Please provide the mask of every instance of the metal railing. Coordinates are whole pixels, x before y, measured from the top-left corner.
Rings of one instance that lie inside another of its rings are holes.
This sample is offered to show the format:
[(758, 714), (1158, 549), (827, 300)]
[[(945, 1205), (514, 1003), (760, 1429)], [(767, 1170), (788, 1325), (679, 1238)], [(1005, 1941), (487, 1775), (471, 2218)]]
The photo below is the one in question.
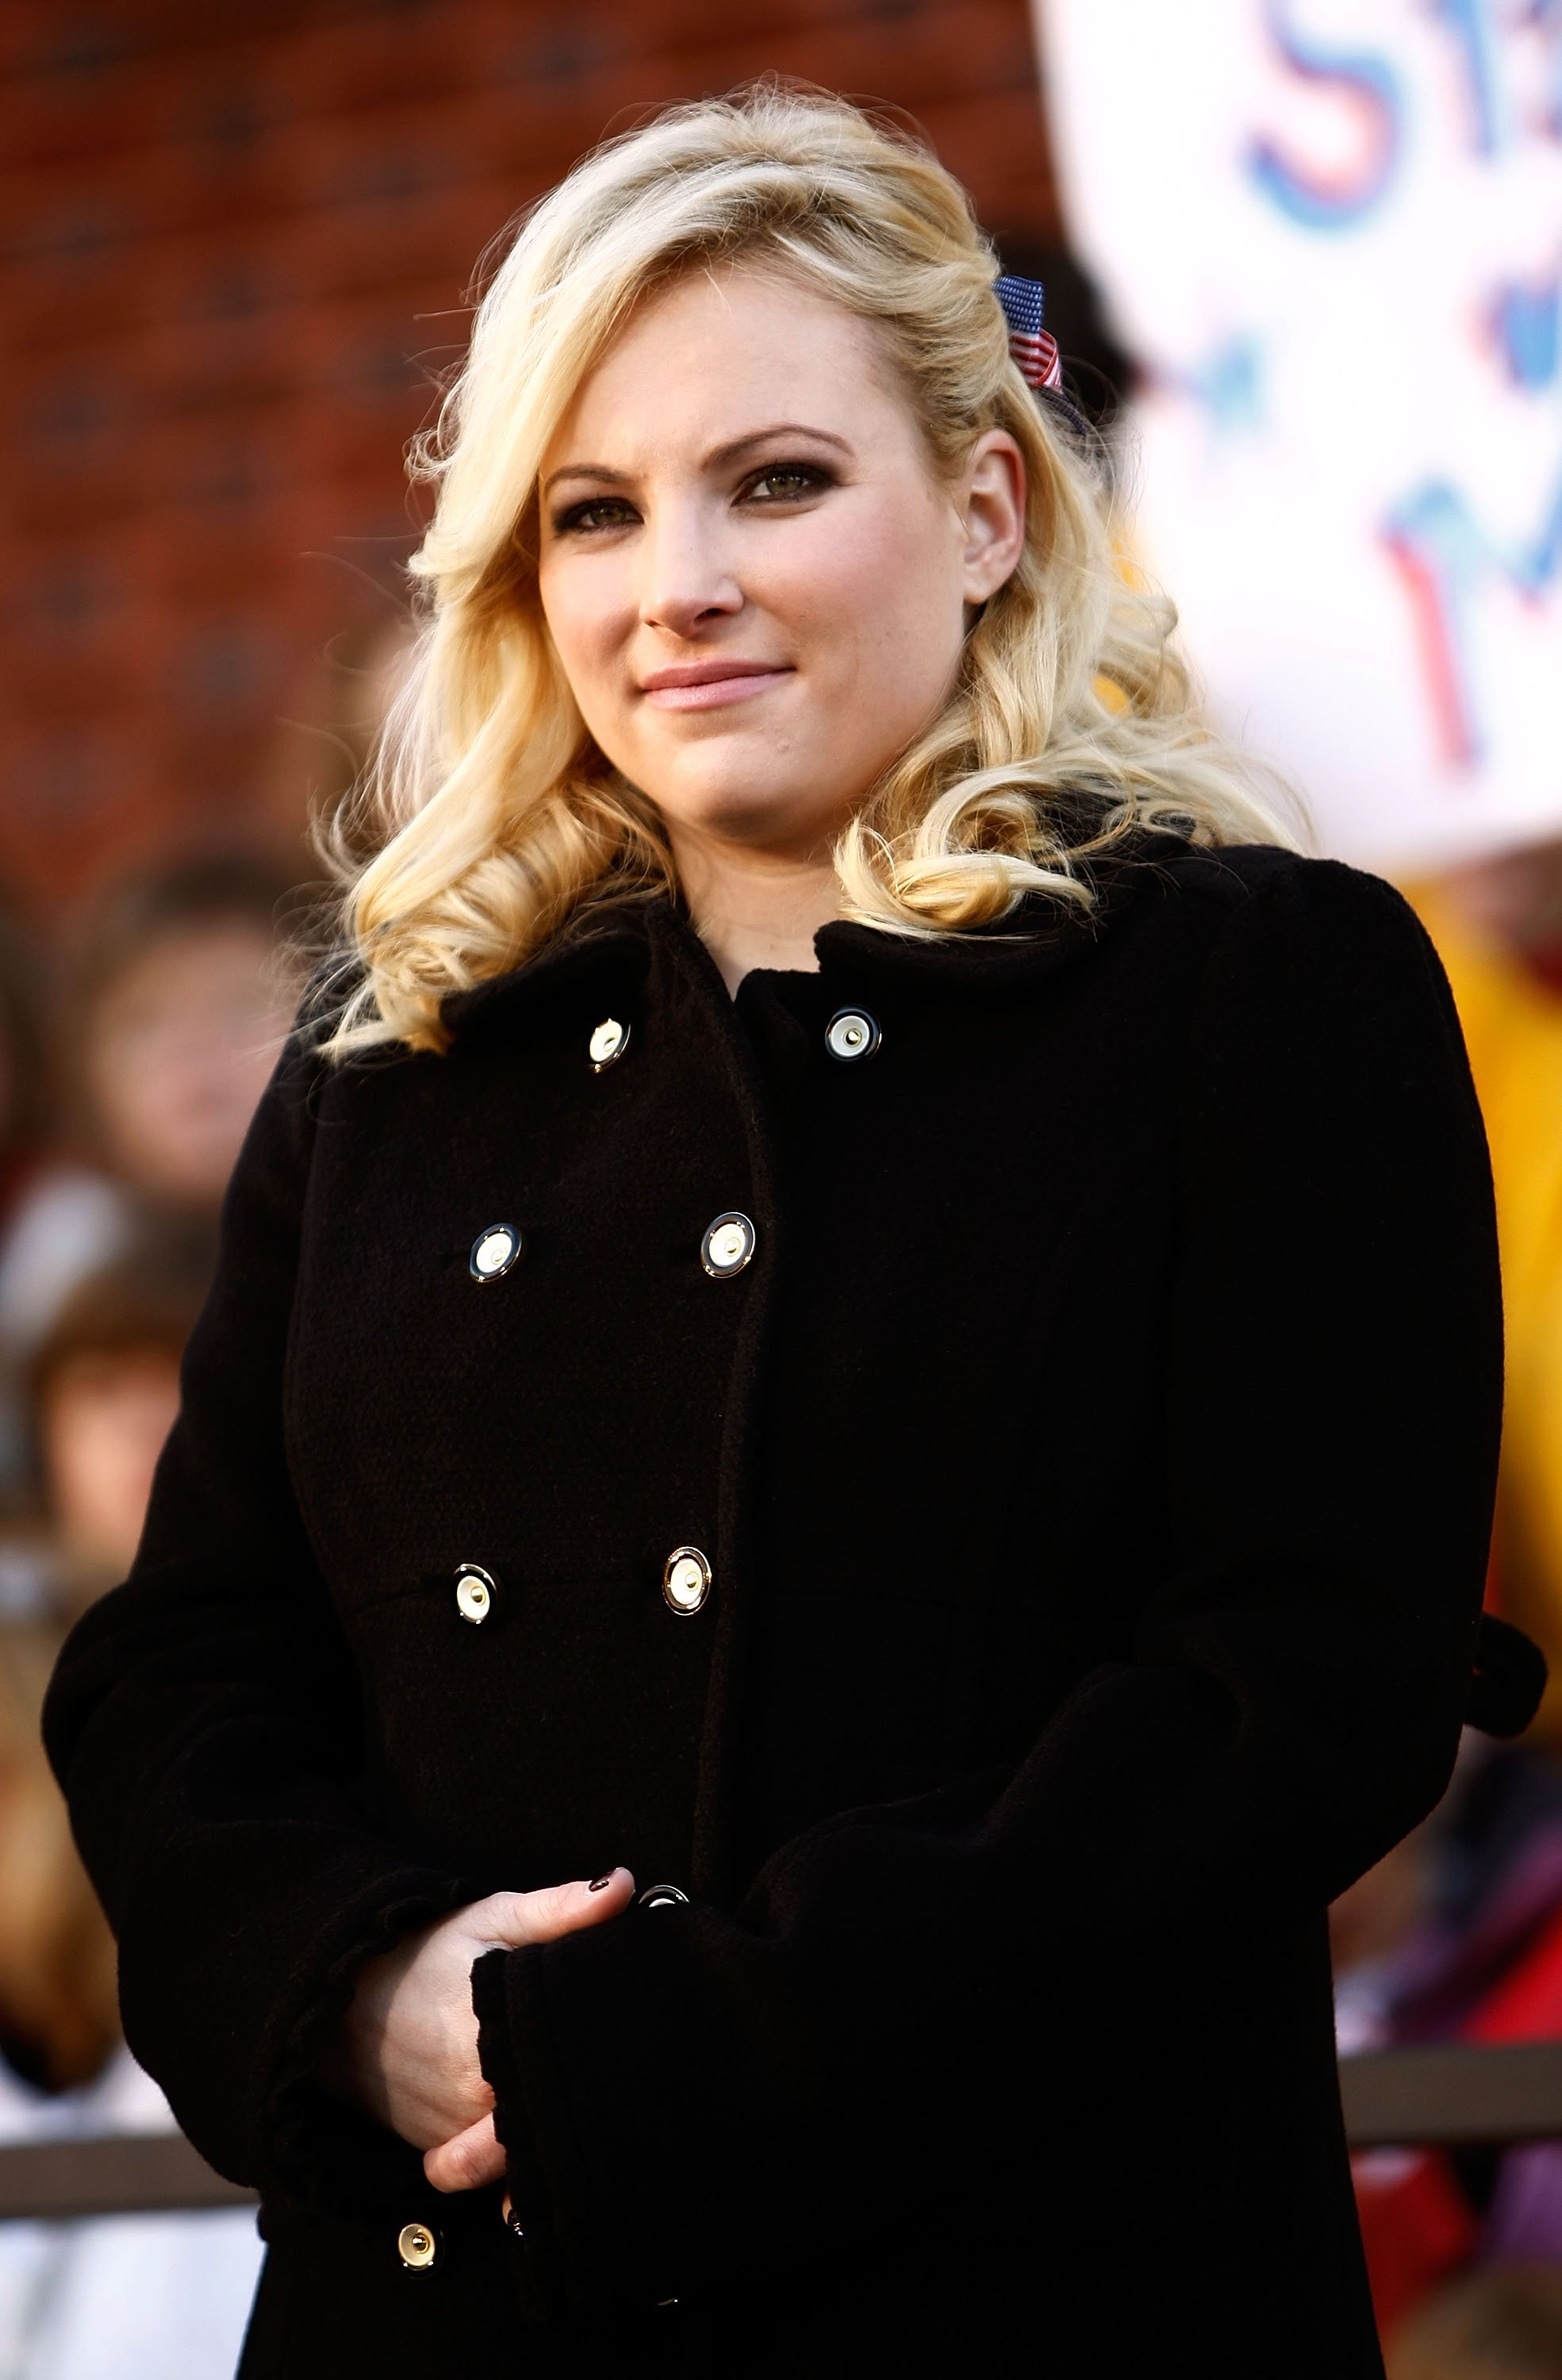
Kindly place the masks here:
[(1387, 2050), (1341, 2059), (1339, 2070), (1348, 2136), (1353, 2148), (1495, 2145), (1562, 2138), (1562, 2040), (1499, 2046), (1447, 2045)]
[(177, 2134), (115, 2135), (0, 2145), (0, 2220), (57, 2218), (115, 2214), (187, 2211), (255, 2204), (254, 2193), (219, 2176), (187, 2140)]
[[(1562, 2041), (1495, 2046), (1458, 2045), (1389, 2050), (1342, 2059), (1340, 2075), (1348, 2136), (1352, 2148), (1494, 2145), (1562, 2137)], [(0, 2220), (64, 2218), (127, 2213), (193, 2211), (254, 2204), (254, 2193), (220, 2177), (181, 2135), (120, 2135), (0, 2146)]]

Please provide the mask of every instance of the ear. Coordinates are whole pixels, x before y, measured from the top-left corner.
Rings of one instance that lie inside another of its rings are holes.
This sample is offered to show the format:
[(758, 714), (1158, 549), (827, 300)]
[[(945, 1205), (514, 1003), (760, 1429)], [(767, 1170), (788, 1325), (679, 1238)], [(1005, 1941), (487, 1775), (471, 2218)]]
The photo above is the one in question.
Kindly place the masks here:
[(1012, 574), (1023, 548), (1025, 529), (1026, 478), (1023, 457), (1015, 439), (1006, 431), (993, 429), (977, 439), (965, 468), (961, 512), (965, 534), (963, 554), (963, 593), (967, 604), (986, 602)]

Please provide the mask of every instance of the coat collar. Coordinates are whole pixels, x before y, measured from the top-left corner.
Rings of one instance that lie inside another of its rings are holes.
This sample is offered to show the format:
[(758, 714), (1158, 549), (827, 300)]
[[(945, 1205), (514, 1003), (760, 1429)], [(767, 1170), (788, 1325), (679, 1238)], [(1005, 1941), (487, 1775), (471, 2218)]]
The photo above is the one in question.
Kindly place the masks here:
[[(951, 938), (926, 940), (841, 920), (824, 926), (814, 938), (821, 973), (846, 975), (866, 985), (883, 982), (921, 994), (1003, 991), (1064, 969), (1088, 955), (1166, 862), (1189, 852), (1184, 839), (1168, 833), (1145, 832), (1091, 869), (1096, 903), (1089, 912), (1065, 907), (1046, 894), (1030, 895), (1010, 917)], [(442, 1019), (457, 1041), (472, 1042), (503, 1027), (517, 1010), (595, 985), (638, 990), (649, 972), (656, 947), (680, 949), (701, 974), (712, 965), (680, 905), (667, 895), (627, 900), (594, 912), (582, 926), (550, 943), (521, 965), (445, 1000)]]
[(485, 1038), (515, 1010), (599, 981), (613, 981), (638, 988), (648, 967), (650, 944), (650, 910), (672, 908), (669, 901), (626, 902), (599, 910), (576, 929), (547, 944), (523, 965), (446, 998), (442, 1006), (442, 1019), (456, 1041), (465, 1043)]

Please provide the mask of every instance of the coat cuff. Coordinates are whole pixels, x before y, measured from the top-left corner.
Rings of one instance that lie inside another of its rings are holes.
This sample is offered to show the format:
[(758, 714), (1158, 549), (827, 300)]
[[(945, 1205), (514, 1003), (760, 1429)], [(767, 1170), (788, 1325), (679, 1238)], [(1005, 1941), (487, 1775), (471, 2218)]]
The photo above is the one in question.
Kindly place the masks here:
[(506, 2187), (510, 2203), (509, 2228), (516, 2245), (517, 2275), (523, 2311), (534, 2320), (548, 2321), (564, 2310), (567, 2301), (553, 2216), (552, 2201), (522, 2076), (511, 2016), (511, 1987), (525, 1991), (525, 1977), (515, 1972), (526, 1953), (501, 1949), (485, 1954), (472, 1968), (472, 1999), (478, 2024), (478, 2053), (481, 2069), (495, 2095), (494, 2127), (506, 2158)]
[(329, 2036), (347, 2010), (361, 1966), (474, 1897), (469, 1883), (411, 1872), (379, 1883), (373, 1896), (342, 1911), (321, 1950), (326, 1962), (308, 2003), (296, 2015), (268, 2083), (257, 2127), (265, 2167), (262, 2187), (321, 2212), (358, 2215), (405, 2203), (408, 2187), (424, 2187), (420, 2154), (362, 2110), (328, 2091), (317, 2074)]

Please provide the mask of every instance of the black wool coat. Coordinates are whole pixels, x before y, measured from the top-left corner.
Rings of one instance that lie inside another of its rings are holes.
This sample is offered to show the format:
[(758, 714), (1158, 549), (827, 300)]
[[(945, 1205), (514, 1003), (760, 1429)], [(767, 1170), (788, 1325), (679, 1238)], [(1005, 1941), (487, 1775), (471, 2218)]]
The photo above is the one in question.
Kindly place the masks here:
[[(269, 2254), (243, 2368), (248, 2380), (330, 2374), (1057, 2375), (1057, 2380), (1363, 2380), (1380, 2371), (1350, 2191), (1333, 2058), (1325, 1905), (1438, 1799), (1470, 1689), (1498, 1435), (1500, 1309), (1483, 1137), (1446, 985), (1420, 926), (1383, 882), (1265, 848), (1206, 854), (1156, 836), (1108, 868), (1090, 923), (1036, 905), (1001, 928), (927, 945), (838, 922), (818, 935), (818, 974), (753, 973), (734, 1001), (672, 905), (633, 906), (450, 1005), (451, 1050), (330, 1068), (297, 1037), (260, 1111), (230, 1191), (223, 1256), (133, 1577), (79, 1625), (52, 1693), (47, 1738), (117, 1934), (127, 2038), (215, 2166), (260, 2187)], [(360, 1960), (429, 1917), (489, 1891), (594, 1876), (617, 1862), (686, 1896), (475, 1968), (481, 2044), (523, 2238), (505, 2228), (496, 2190), (441, 2200), (410, 2151), (310, 2079)], [(724, 1246), (748, 1262), (706, 1269), (709, 1226), (745, 1217)]]

